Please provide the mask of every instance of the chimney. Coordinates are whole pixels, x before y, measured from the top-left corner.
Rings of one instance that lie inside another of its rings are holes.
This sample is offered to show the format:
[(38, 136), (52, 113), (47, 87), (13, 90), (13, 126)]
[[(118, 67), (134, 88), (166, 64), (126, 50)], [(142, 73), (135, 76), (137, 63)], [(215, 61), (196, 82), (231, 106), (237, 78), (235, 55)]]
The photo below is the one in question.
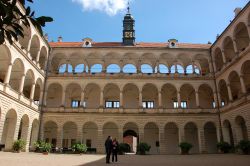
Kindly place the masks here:
[(62, 42), (63, 40), (62, 36), (59, 36), (58, 38), (58, 42)]
[(241, 12), (242, 8), (235, 8), (234, 13), (235, 13), (235, 17)]

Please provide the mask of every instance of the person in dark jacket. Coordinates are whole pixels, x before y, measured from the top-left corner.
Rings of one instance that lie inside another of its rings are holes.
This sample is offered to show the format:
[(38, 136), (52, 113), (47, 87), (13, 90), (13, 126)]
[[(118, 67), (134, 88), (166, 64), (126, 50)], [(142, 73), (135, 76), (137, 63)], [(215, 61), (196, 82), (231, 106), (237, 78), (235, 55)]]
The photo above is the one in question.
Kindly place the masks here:
[(117, 162), (117, 158), (118, 148), (119, 143), (118, 142), (116, 139), (117, 138), (115, 138), (112, 143), (112, 148), (113, 146), (112, 151), (112, 161), (113, 163), (115, 159), (115, 162)]
[(110, 156), (112, 152), (112, 137), (110, 136), (108, 136), (105, 142), (106, 157), (106, 162), (107, 164), (110, 163)]

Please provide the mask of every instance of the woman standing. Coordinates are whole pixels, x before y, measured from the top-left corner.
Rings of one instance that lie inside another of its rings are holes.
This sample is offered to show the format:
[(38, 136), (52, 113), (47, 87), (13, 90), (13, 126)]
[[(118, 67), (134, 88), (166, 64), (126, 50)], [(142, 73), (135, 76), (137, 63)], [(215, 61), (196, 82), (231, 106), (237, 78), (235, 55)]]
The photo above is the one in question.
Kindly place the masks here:
[(112, 143), (112, 148), (113, 146), (112, 153), (112, 161), (113, 163), (115, 159), (115, 162), (117, 162), (117, 158), (118, 148), (119, 143), (118, 142), (115, 137)]

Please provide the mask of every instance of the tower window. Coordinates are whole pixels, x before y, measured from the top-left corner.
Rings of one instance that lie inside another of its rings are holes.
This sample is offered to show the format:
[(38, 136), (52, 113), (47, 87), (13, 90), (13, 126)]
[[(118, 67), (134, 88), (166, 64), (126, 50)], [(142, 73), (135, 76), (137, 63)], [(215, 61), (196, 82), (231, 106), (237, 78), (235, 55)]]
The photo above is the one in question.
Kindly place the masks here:
[(80, 101), (78, 100), (72, 100), (71, 103), (71, 107), (74, 108), (79, 108), (80, 106)]
[(120, 102), (118, 101), (106, 101), (105, 106), (107, 108), (119, 108), (120, 106)]
[(142, 104), (143, 108), (150, 109), (154, 108), (154, 101), (143, 101)]

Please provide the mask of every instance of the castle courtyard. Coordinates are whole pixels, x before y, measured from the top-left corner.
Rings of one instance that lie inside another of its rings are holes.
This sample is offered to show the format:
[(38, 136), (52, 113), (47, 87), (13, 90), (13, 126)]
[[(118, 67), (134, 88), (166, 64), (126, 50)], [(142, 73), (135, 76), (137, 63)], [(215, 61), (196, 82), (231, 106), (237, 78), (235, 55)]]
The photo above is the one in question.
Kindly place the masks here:
[[(250, 162), (250, 158), (248, 155), (228, 154), (205, 154), (201, 155), (148, 155), (144, 156), (132, 155), (128, 155), (118, 156), (118, 163), (112, 163), (109, 165), (128, 166), (153, 166), (151, 165), (160, 166), (184, 166), (182, 165), (189, 166), (225, 166), (223, 165), (230, 166), (248, 166)], [(23, 166), (33, 165), (34, 166), (93, 166), (101, 166), (105, 165), (105, 155), (71, 155), (55, 154), (43, 155), (39, 153), (18, 153), (0, 152), (0, 166), (17, 166), (15, 165)]]

